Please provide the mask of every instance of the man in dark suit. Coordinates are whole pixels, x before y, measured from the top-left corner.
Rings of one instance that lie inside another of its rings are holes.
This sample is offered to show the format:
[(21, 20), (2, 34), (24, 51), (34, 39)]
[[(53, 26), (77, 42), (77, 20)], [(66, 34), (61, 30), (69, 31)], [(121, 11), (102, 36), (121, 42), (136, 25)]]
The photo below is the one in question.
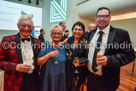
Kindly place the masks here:
[(4, 80), (4, 91), (37, 91), (38, 89), (38, 67), (36, 63), (37, 56), (40, 49), (40, 42), (39, 40), (34, 38), (31, 36), (30, 36), (33, 29), (33, 26), (32, 15), (22, 15), (19, 19), (17, 24), (19, 31), (19, 33), (15, 35), (7, 36), (3, 37), (3, 39), (0, 46), (0, 69), (4, 70), (5, 71)]
[(41, 42), (45, 42), (43, 34), (44, 35), (45, 34), (45, 30), (43, 29), (44, 28), (40, 29), (40, 35), (38, 37), (39, 40), (41, 40)]
[[(88, 69), (87, 80), (87, 91), (116, 91), (117, 87), (118, 88), (120, 80), (120, 67), (127, 64), (131, 62), (135, 59), (134, 51), (132, 47), (132, 43), (131, 43), (129, 35), (127, 31), (122, 29), (112, 27), (109, 24), (111, 18), (109, 9), (105, 7), (102, 7), (97, 10), (96, 19), (97, 27), (98, 28), (90, 32), (90, 34), (88, 42), (89, 48), (88, 59), (89, 61), (87, 65)], [(96, 54), (98, 54), (98, 50), (101, 55), (103, 55), (103, 56), (97, 59), (97, 63), (96, 60)], [(97, 45), (100, 44), (100, 46), (99, 48), (95, 48), (99, 46)], [(98, 42), (100, 43), (97, 43), (98, 40), (103, 40)]]
[(88, 36), (91, 31), (95, 29), (96, 29), (96, 25), (94, 23), (90, 23), (88, 26), (88, 31), (86, 31), (84, 35), (87, 40), (88, 38)]
[(69, 30), (66, 30), (64, 36), (64, 41), (67, 37), (68, 39), (69, 34)]
[[(59, 25), (61, 26), (63, 33), (63, 35), (64, 35), (66, 29), (66, 26), (64, 22), (60, 22)], [(62, 36), (61, 41), (64, 41), (64, 36), (63, 36)]]

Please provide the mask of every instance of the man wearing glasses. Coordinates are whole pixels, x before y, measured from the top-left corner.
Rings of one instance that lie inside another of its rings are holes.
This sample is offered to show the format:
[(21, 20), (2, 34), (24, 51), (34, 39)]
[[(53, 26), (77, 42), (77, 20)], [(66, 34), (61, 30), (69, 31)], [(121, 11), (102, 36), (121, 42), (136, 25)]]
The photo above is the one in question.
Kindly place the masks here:
[[(116, 91), (117, 87), (118, 89), (120, 78), (120, 67), (127, 64), (131, 62), (135, 59), (134, 51), (130, 40), (129, 35), (127, 31), (122, 29), (112, 27), (109, 23), (110, 23), (111, 16), (110, 15), (110, 11), (109, 9), (105, 7), (102, 7), (97, 10), (96, 20), (97, 26), (97, 28), (96, 29), (90, 32), (89, 41), (88, 39), (89, 48), (88, 59), (89, 61), (87, 67), (88, 67), (87, 82), (87, 91)], [(125, 47), (122, 47), (122, 44), (125, 44)], [(102, 56), (100, 58), (98, 55), (98, 54)], [(97, 62), (96, 60), (97, 57)]]
[(30, 36), (33, 29), (33, 25), (32, 16), (30, 15), (21, 15), (18, 21), (17, 27), (18, 25), (19, 32), (18, 34), (9, 36), (3, 37), (3, 39), (0, 46), (0, 69), (4, 70), (5, 73), (4, 78), (4, 91), (37, 91), (38, 81), (38, 68), (36, 62), (37, 57), (40, 47), (40, 42), (39, 40), (34, 38), (31, 36)]

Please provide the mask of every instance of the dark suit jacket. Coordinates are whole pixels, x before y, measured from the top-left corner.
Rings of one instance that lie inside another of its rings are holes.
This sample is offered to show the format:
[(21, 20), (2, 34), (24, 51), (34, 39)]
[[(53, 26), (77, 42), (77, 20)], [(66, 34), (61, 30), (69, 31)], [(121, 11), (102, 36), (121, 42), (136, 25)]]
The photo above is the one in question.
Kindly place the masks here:
[(89, 33), (87, 30), (84, 34), (85, 39), (88, 39)]
[[(22, 81), (23, 75), (23, 73), (19, 72), (16, 71), (16, 65), (20, 63), (23, 63), (22, 55), (20, 46), (17, 44), (20, 44), (20, 35), (19, 33), (16, 35), (8, 36), (4, 37), (1, 43), (0, 48), (0, 69), (4, 70), (5, 71), (4, 80), (4, 91), (19, 91), (20, 86)], [(37, 78), (35, 79), (39, 80), (37, 79), (38, 77), (38, 66), (36, 65), (36, 61), (38, 53), (40, 49), (40, 42), (39, 40), (32, 37), (31, 36), (31, 40), (32, 44), (38, 44), (34, 47), (33, 45), (34, 59), (35, 69), (37, 72)]]
[[(128, 46), (124, 48), (123, 49), (121, 45), (118, 49), (116, 46), (116, 45), (120, 45), (125, 43), (126, 44), (131, 44), (130, 38), (128, 32), (122, 29), (114, 28), (111, 26), (110, 25), (110, 29), (108, 37), (107, 45), (109, 45), (106, 49), (104, 55), (107, 56), (107, 65), (102, 67), (102, 75), (103, 83), (107, 88), (109, 87), (114, 89), (118, 88), (120, 79), (120, 67), (127, 64), (131, 62), (135, 59), (134, 51), (131, 45), (129, 48)], [(96, 31), (97, 30), (94, 30), (90, 32), (89, 40), (88, 43), (90, 43), (90, 42)], [(110, 46), (111, 45), (114, 45), (114, 47)]]
[(64, 34), (64, 40), (67, 38), (69, 37)]
[(44, 38), (42, 34), (41, 33), (38, 37), (39, 40), (41, 40), (41, 42), (45, 42)]

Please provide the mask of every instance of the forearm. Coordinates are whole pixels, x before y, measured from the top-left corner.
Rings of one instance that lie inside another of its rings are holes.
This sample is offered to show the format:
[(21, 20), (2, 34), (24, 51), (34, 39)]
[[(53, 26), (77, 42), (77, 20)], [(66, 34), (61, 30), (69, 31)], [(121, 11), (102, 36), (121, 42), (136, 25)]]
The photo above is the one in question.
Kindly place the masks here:
[(41, 66), (46, 63), (49, 58), (50, 58), (50, 54), (46, 54), (45, 56), (38, 58), (37, 57), (37, 62), (38, 66)]
[(126, 53), (122, 53), (114, 55), (107, 55), (107, 67), (119, 67), (127, 64), (133, 61), (134, 61), (135, 57), (133, 49), (129, 50), (128, 52), (128, 49)]
[(4, 70), (4, 71), (9, 73), (10, 74), (14, 74), (16, 70), (16, 67), (17, 63), (10, 62), (6, 61), (0, 61), (0, 69)]

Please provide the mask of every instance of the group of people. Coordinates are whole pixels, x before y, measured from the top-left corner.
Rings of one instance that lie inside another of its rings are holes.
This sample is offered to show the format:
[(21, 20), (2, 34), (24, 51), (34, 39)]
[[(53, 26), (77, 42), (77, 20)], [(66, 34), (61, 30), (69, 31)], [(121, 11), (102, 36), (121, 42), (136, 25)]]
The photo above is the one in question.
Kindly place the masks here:
[[(56, 24), (51, 27), (50, 34), (52, 41), (44, 43), (41, 48), (41, 43), (38, 39), (31, 37), (31, 33), (34, 27), (32, 19), (29, 15), (23, 15), (19, 18), (17, 26), (18, 26), (19, 32), (18, 34), (4, 37), (1, 43), (0, 48), (0, 69), (5, 70), (4, 83), (4, 91), (78, 91), (82, 90), (84, 83), (87, 82), (87, 91), (116, 91), (119, 85), (120, 77), (120, 67), (127, 64), (131, 62), (135, 59), (134, 50), (131, 44), (130, 38), (128, 32), (122, 29), (112, 27), (109, 23), (111, 18), (109, 9), (105, 7), (102, 7), (97, 10), (96, 17), (96, 22), (97, 26), (94, 27), (89, 33), (85, 34), (85, 25), (81, 22), (76, 22), (72, 27), (72, 36), (66, 39), (62, 39), (63, 33), (63, 28), (59, 25)], [(97, 58), (97, 53), (101, 53), (101, 57)], [(127, 46), (122, 48), (120, 45), (124, 44), (129, 46)], [(61, 41), (64, 40), (64, 42)]]

